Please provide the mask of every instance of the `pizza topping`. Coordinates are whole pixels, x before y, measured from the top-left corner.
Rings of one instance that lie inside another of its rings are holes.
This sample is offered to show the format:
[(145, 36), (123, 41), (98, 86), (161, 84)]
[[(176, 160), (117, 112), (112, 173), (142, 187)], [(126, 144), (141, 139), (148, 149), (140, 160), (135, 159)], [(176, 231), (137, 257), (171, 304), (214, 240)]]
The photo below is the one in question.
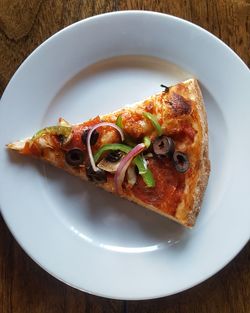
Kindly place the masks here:
[(98, 168), (97, 171), (94, 171), (91, 165), (90, 163), (90, 165), (86, 167), (86, 174), (90, 181), (97, 183), (103, 183), (107, 181), (107, 175), (105, 171), (101, 169)]
[[(131, 137), (131, 136), (126, 133), (124, 133), (125, 139), (124, 138), (125, 143), (131, 146), (136, 146), (136, 144)], [(123, 124), (122, 115), (120, 115), (117, 117), (116, 124), (116, 125), (122, 129), (123, 129)]]
[(61, 117), (59, 118), (59, 122), (58, 120), (60, 126), (65, 126), (69, 127), (72, 125), (70, 123)]
[(73, 166), (78, 166), (82, 164), (83, 164), (84, 158), (83, 152), (79, 149), (75, 148), (76, 149), (72, 149), (66, 152), (65, 157), (66, 162), (70, 165)]
[(164, 88), (164, 92), (166, 93), (170, 91), (168, 90), (171, 89), (167, 86), (163, 84), (159, 85), (163, 88)]
[(130, 164), (134, 158), (138, 155), (145, 149), (145, 145), (142, 143), (135, 146), (121, 161), (115, 174), (114, 178), (115, 188), (117, 193), (122, 193), (122, 184), (124, 180), (126, 172)]
[(123, 155), (122, 151), (118, 150), (113, 150), (115, 151), (112, 151), (107, 155), (105, 159), (110, 162), (115, 162), (119, 161), (124, 154)]
[(143, 116), (147, 118), (147, 119), (151, 121), (152, 124), (156, 130), (159, 136), (163, 135), (162, 134), (162, 129), (158, 121), (156, 116), (148, 112), (143, 112)]
[(185, 187), (185, 175), (177, 172), (170, 160), (166, 158), (162, 160), (158, 158), (152, 158), (148, 160), (148, 166), (153, 174), (155, 182), (155, 188), (145, 188), (145, 184), (143, 180), (139, 176), (136, 183), (131, 190), (131, 192), (135, 197), (139, 199), (145, 203), (155, 206), (161, 210), (173, 216), (175, 215), (176, 209), (181, 200), (183, 195), (183, 191)]
[(143, 144), (144, 143), (146, 148), (148, 149), (150, 147), (151, 143), (151, 141), (149, 137), (145, 136), (143, 140)]
[(188, 144), (192, 144), (197, 133), (197, 129), (196, 131), (191, 124), (185, 121), (185, 122), (178, 123), (180, 124), (175, 128), (171, 129), (171, 133), (169, 134), (173, 140), (177, 141), (178, 142), (185, 142)]
[[(148, 169), (146, 160), (145, 159), (142, 155), (137, 155), (134, 159), (134, 161), (133, 161), (137, 168), (139, 173), (142, 177), (145, 182), (146, 186), (149, 187), (153, 186), (154, 184), (153, 180), (149, 180), (148, 177), (148, 173), (149, 169)], [(97, 162), (105, 151), (121, 151), (127, 154), (131, 152), (133, 148), (129, 146), (122, 144), (106, 144), (99, 149), (94, 156), (94, 161)], [(143, 143), (141, 144), (145, 146)]]
[(143, 180), (147, 187), (151, 188), (155, 187), (155, 180), (153, 174), (149, 168), (147, 166), (147, 169), (145, 173), (141, 175), (143, 179)]
[(135, 163), (137, 166), (139, 173), (140, 174), (142, 175), (146, 173), (147, 169), (147, 163), (145, 159), (142, 155), (138, 155), (135, 159)]
[(136, 170), (135, 166), (133, 164), (129, 164), (131, 165), (128, 167), (127, 174), (127, 180), (129, 185), (132, 186), (135, 184), (137, 179)]
[(59, 143), (63, 145), (65, 139), (64, 135), (60, 134), (58, 136), (57, 134), (57, 138), (59, 142)]
[(44, 128), (36, 133), (32, 138), (32, 141), (40, 138), (45, 135), (49, 134), (50, 135), (54, 135), (59, 136), (58, 140), (61, 144), (66, 145), (72, 138), (72, 127), (66, 126), (62, 126), (58, 125), (60, 126), (53, 126)]
[(153, 142), (153, 150), (156, 155), (172, 157), (175, 148), (174, 141), (169, 137), (164, 135), (159, 137)]
[(95, 163), (92, 152), (91, 145), (91, 137), (93, 133), (97, 128), (102, 127), (108, 126), (113, 128), (117, 130), (119, 133), (123, 142), (124, 138), (124, 136), (123, 132), (120, 127), (112, 123), (104, 122), (94, 125), (89, 131), (87, 137), (87, 148), (90, 161), (92, 167), (95, 172), (96, 172), (99, 170)]
[(107, 172), (114, 173), (115, 173), (118, 168), (119, 164), (120, 164), (120, 160), (113, 162), (108, 161), (105, 157), (104, 159), (103, 159), (99, 162), (97, 166), (98, 168), (103, 170)]
[[(92, 145), (96, 144), (97, 141), (99, 137), (99, 133), (95, 130), (94, 130), (91, 137), (90, 144)], [(81, 137), (82, 142), (85, 146), (87, 144), (87, 140), (88, 132), (90, 131), (89, 127), (88, 129), (84, 130)]]
[(170, 102), (169, 102), (171, 105), (173, 110), (176, 115), (182, 115), (191, 113), (191, 106), (189, 102), (182, 96), (174, 92), (173, 92), (171, 96)]
[(181, 152), (177, 151), (176, 151), (173, 156), (173, 160), (176, 170), (181, 173), (184, 173), (188, 170), (189, 166), (189, 161), (187, 155)]
[(118, 144), (108, 144), (104, 145), (95, 153), (94, 157), (94, 161), (97, 162), (100, 158), (104, 152), (109, 151), (121, 151), (125, 153), (126, 153), (130, 152), (132, 148), (124, 144), (116, 143)]
[(154, 157), (153, 153), (149, 152), (148, 152), (145, 154), (144, 155), (146, 159), (153, 158)]
[(117, 117), (116, 124), (116, 125), (122, 129), (123, 128), (122, 121), (122, 115), (120, 115)]

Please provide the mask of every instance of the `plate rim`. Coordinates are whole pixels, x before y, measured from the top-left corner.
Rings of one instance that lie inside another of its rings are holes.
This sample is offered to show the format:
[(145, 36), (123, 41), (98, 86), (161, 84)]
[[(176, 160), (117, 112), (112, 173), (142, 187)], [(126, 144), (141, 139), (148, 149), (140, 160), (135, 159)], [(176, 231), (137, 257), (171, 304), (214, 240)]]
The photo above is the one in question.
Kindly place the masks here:
[(45, 40), (32, 51), (23, 61), (18, 67), (12, 76), (4, 90), (2, 95), (0, 101), (2, 100), (9, 86), (15, 77), (18, 73), (26, 64), (33, 55), (49, 42), (62, 33), (68, 29), (76, 27), (80, 24), (85, 24), (86, 22), (93, 21), (97, 20), (106, 16), (118, 15), (122, 15), (126, 14), (135, 15), (139, 14), (144, 15), (144, 14), (148, 15), (152, 15), (166, 17), (170, 19), (175, 20), (188, 25), (192, 27), (196, 28), (205, 33), (221, 44), (235, 56), (245, 69), (249, 71), (250, 75), (250, 70), (247, 65), (233, 49), (223, 41), (212, 33), (206, 29), (190, 21), (184, 19), (180, 17), (165, 13), (155, 11), (147, 10), (123, 10), (117, 11), (107, 12), (95, 15), (82, 19), (67, 26), (61, 29), (55, 33)]

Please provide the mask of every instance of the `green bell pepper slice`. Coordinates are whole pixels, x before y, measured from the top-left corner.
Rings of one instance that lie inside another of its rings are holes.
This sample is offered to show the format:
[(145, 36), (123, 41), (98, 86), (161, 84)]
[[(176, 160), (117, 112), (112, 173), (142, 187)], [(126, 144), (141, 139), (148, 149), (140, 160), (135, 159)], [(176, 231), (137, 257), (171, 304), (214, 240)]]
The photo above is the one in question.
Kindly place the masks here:
[(145, 136), (143, 140), (143, 142), (148, 150), (149, 146), (150, 148), (151, 142), (151, 141), (149, 137)]
[(122, 129), (123, 127), (122, 121), (122, 117), (120, 114), (117, 118), (116, 123), (116, 125)]
[(116, 144), (106, 144), (101, 147), (95, 154), (94, 157), (94, 161), (97, 162), (103, 153), (107, 151), (112, 151), (119, 150), (125, 153), (129, 153), (132, 149), (132, 148), (126, 145), (118, 143), (114, 143)]
[(146, 185), (146, 186), (151, 188), (155, 187), (155, 182), (152, 172), (148, 167), (146, 173), (142, 174), (142, 176), (143, 180)]
[(44, 128), (36, 133), (32, 138), (32, 140), (33, 140), (37, 139), (46, 134), (57, 135), (62, 135), (66, 137), (64, 138), (68, 138), (71, 134), (72, 130), (72, 127), (67, 126), (63, 126), (57, 125), (59, 126), (53, 126)]
[[(94, 161), (97, 162), (103, 153), (107, 151), (114, 151), (119, 150), (127, 154), (128, 153), (132, 150), (132, 147), (123, 144), (117, 143), (115, 144), (107, 144), (103, 146), (95, 153), (94, 157)], [(134, 162), (136, 165), (139, 171), (139, 174), (142, 174), (146, 173), (146, 169), (142, 158), (140, 155), (135, 157)]]
[[(128, 145), (133, 147), (136, 146), (136, 143), (134, 143), (130, 136), (126, 134), (125, 135), (125, 143), (128, 144)], [(122, 129), (123, 129), (123, 126), (122, 115), (120, 115), (118, 117), (117, 116), (116, 125)]]
[(163, 132), (161, 127), (158, 121), (156, 116), (148, 112), (143, 112), (143, 116), (147, 118), (147, 119), (151, 121), (152, 124), (156, 130), (159, 136), (161, 136)]
[[(133, 161), (137, 167), (140, 175), (141, 175), (147, 187), (154, 187), (155, 183), (152, 172), (149, 169), (143, 156), (139, 155), (135, 157)], [(119, 150), (125, 153), (129, 153), (132, 149), (132, 147), (123, 144), (117, 143), (115, 144), (107, 144), (103, 146), (95, 153), (94, 157), (94, 161), (97, 162), (100, 158), (103, 153), (107, 151), (112, 151)]]

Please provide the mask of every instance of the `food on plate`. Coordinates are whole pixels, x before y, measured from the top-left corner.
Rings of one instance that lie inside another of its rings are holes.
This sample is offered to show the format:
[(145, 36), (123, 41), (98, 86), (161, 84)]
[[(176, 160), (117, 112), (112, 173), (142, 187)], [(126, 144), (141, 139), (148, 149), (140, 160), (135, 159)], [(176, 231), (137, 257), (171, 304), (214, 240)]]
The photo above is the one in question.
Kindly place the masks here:
[(116, 194), (178, 222), (187, 227), (194, 226), (202, 201), (207, 184), (210, 171), (210, 164), (208, 154), (208, 131), (206, 114), (202, 96), (198, 83), (196, 79), (190, 79), (170, 87), (162, 85), (163, 91), (150, 97), (145, 100), (123, 108), (112, 113), (96, 117), (82, 123), (72, 125), (60, 117), (58, 125), (44, 128), (29, 138), (8, 144), (8, 148), (16, 150), (22, 154), (34, 156), (83, 179), (91, 181), (105, 190)]

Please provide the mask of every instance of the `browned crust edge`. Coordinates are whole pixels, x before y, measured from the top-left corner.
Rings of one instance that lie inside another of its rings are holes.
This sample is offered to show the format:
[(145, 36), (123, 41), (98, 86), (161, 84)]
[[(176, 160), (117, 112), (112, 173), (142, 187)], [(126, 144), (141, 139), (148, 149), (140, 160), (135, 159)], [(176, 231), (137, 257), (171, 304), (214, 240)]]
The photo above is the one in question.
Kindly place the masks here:
[(185, 224), (189, 227), (193, 227), (196, 221), (196, 219), (200, 211), (204, 195), (208, 182), (210, 171), (210, 163), (208, 151), (209, 150), (208, 145), (209, 144), (208, 139), (208, 130), (207, 115), (206, 113), (202, 95), (197, 79), (190, 79), (189, 82), (189, 86), (191, 93), (195, 95), (197, 99), (197, 111), (199, 115), (203, 134), (202, 135), (202, 146), (200, 158), (201, 162), (201, 167), (198, 178), (196, 187), (195, 188), (193, 197), (194, 201), (192, 210), (188, 213), (187, 220)]

